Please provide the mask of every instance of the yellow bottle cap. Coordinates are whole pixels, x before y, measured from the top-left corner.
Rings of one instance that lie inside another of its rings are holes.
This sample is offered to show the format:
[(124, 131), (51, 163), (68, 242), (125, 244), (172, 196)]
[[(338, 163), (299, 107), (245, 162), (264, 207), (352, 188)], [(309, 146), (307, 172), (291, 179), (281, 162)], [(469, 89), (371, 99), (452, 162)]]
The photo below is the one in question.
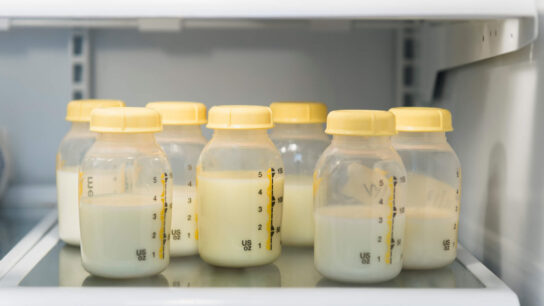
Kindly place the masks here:
[(162, 127), (160, 114), (156, 111), (151, 109), (140, 107), (125, 107), (121, 108), (98, 108), (92, 111), (90, 123), (90, 130), (94, 132), (105, 133), (153, 133), (162, 131)]
[(326, 122), (327, 116), (327, 107), (324, 103), (316, 102), (272, 102), (270, 106), (272, 113), (274, 123), (291, 124), (298, 124), (321, 123)]
[(213, 129), (268, 129), (273, 127), (271, 109), (265, 106), (239, 105), (227, 105), (223, 106), (216, 106), (211, 108), (208, 115), (208, 122), (207, 127)]
[(117, 107), (125, 107), (125, 102), (118, 100), (94, 99), (90, 99), (86, 100), (74, 100), (68, 103), (67, 110), (66, 120), (72, 122), (89, 122), (92, 110), (96, 108)]
[(203, 103), (195, 102), (160, 101), (162, 102), (151, 102), (146, 105), (146, 107), (158, 111), (161, 115), (163, 125), (200, 125), (206, 123), (206, 107)]
[(396, 134), (395, 125), (395, 119), (393, 113), (387, 111), (367, 110), (341, 110), (337, 111), (332, 111), (327, 118), (327, 127), (324, 133), (338, 135), (363, 136), (388, 136)]
[(396, 120), (397, 131), (402, 132), (446, 132), (453, 131), (451, 114), (448, 110), (440, 108), (424, 107), (399, 107), (390, 109), (391, 112), (395, 114)]

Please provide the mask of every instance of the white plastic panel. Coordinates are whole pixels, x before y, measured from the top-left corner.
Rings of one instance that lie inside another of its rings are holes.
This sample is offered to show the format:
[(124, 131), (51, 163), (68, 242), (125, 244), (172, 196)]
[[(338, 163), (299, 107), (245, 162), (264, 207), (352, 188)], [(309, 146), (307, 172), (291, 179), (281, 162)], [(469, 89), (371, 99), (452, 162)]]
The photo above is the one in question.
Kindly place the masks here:
[(9, 17), (53, 17), (68, 18), (97, 17), (101, 18), (114, 17), (127, 18), (150, 17), (211, 18), (346, 18), (369, 19), (478, 19), (485, 18), (531, 16), (535, 14), (535, 5), (533, 0), (518, 0), (514, 1), (502, 0), (465, 0), (447, 1), (425, 0), (386, 0), (376, 1), (342, 0), (333, 2), (325, 0), (263, 0), (259, 1), (247, 0), (121, 0), (114, 1), (102, 0), (84, 0), (75, 2), (71, 0), (5, 0), (0, 3), (0, 16)]

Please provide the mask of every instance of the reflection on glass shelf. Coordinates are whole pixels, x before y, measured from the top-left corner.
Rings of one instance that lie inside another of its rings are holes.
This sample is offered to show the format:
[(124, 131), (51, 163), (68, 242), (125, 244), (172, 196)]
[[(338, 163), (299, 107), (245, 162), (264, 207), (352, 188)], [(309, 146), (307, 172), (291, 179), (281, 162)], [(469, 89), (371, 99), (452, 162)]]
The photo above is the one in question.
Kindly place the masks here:
[[(232, 269), (215, 267), (205, 263), (197, 256), (173, 258), (168, 268), (159, 275), (153, 277), (123, 280), (108, 279), (92, 276), (82, 268), (79, 248), (65, 245), (60, 241), (34, 268), (19, 285), (24, 286), (63, 286), (78, 287), (83, 286), (122, 287), (143, 286), (199, 287), (358, 287), (358, 285), (338, 283), (324, 278), (315, 269), (313, 265), (313, 250), (309, 248), (284, 248), (281, 256), (275, 263), (259, 267), (240, 269)], [(442, 269), (423, 271), (402, 271), (398, 277), (385, 283), (370, 285), (370, 287), (413, 288), (482, 288), (483, 286), (463, 265), (457, 261)]]
[(81, 286), (84, 287), (167, 287), (169, 284), (167, 279), (161, 274), (155, 276), (143, 278), (121, 279), (111, 279), (98, 277), (90, 275), (83, 282)]
[(273, 264), (256, 267), (239, 269), (215, 267), (204, 262), (197, 256), (182, 258), (174, 258), (168, 267), (162, 274), (168, 279), (170, 286), (181, 287), (279, 287), (281, 284), (281, 278), (279, 269)]
[(0, 210), (0, 260), (33, 228), (37, 225), (42, 218), (48, 213), (53, 210), (50, 208), (4, 208)]

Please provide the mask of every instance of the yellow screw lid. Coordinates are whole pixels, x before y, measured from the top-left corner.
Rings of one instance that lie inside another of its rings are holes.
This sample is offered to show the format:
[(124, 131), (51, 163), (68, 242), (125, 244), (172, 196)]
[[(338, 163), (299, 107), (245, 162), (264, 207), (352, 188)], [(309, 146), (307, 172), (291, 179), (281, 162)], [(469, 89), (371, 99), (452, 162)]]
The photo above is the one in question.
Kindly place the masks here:
[(363, 136), (388, 136), (396, 134), (395, 125), (395, 119), (393, 113), (387, 111), (367, 110), (341, 110), (330, 112), (327, 118), (327, 127), (324, 133), (338, 135)]
[(289, 102), (286, 101), (282, 102), (274, 102), (270, 104), (274, 123), (293, 124), (326, 123), (327, 113), (327, 107), (324, 103), (316, 102)]
[(96, 108), (117, 107), (121, 107), (125, 106), (125, 102), (118, 100), (94, 99), (89, 99), (87, 100), (74, 100), (68, 103), (67, 110), (66, 120), (72, 122), (89, 122), (92, 110)]
[(402, 132), (446, 132), (453, 131), (451, 114), (448, 110), (440, 108), (424, 107), (399, 107), (397, 108), (391, 108), (390, 111), (395, 114), (396, 120), (397, 131)]
[(90, 130), (94, 132), (105, 133), (153, 133), (162, 131), (162, 127), (160, 114), (156, 111), (151, 109), (140, 107), (124, 107), (120, 108), (98, 108), (92, 111), (90, 123)]
[(210, 109), (208, 116), (208, 122), (207, 127), (213, 129), (268, 129), (273, 127), (271, 109), (265, 106), (241, 105), (227, 105), (223, 106), (215, 106)]
[(163, 125), (200, 125), (206, 123), (206, 107), (203, 103), (195, 102), (160, 101), (162, 102), (151, 102), (146, 105), (146, 107), (158, 111), (161, 115)]

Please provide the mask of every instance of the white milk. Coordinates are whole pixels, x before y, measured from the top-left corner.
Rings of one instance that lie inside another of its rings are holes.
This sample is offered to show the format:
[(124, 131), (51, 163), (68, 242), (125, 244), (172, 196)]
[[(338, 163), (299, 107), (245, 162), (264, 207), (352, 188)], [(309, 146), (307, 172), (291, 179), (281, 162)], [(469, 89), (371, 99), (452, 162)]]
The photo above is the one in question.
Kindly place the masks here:
[(459, 206), (456, 189), (445, 183), (427, 176), (410, 173), (408, 177), (408, 201), (406, 207), (406, 238), (404, 267), (411, 269), (428, 269), (440, 267), (450, 263), (456, 258), (457, 235)]
[(404, 267), (413, 269), (434, 268), (440, 267), (450, 263), (456, 258), (456, 232), (457, 214), (450, 211), (431, 208), (418, 208), (412, 209), (406, 208), (406, 226), (405, 249)]
[(179, 185), (174, 185), (173, 192), (172, 223), (170, 249), (170, 254), (173, 256), (179, 256), (194, 255), (198, 253), (198, 247), (196, 237), (196, 188)]
[(61, 170), (57, 170), (56, 174), (58, 209), (59, 237), (65, 242), (69, 244), (76, 245), (80, 245), (79, 211), (78, 209), (79, 189), (78, 181), (79, 177), (79, 171), (77, 167), (72, 168), (66, 168)]
[[(170, 232), (171, 214), (168, 209), (165, 215), (161, 201), (145, 201), (146, 195), (121, 194), (109, 196), (99, 196), (92, 198), (81, 198), (80, 211), (82, 263), (86, 270), (95, 275), (114, 278), (122, 278), (146, 276), (156, 274), (165, 269), (169, 261), (169, 244), (168, 233)], [(164, 232), (166, 239), (160, 238)]]
[[(201, 175), (197, 176), (198, 202), (198, 238), (199, 254), (207, 262), (218, 266), (235, 267), (245, 267), (265, 264), (271, 262), (279, 256), (281, 251), (280, 239), (283, 189), (283, 175), (275, 175), (273, 184), (265, 171), (260, 179), (255, 172), (232, 172), (219, 175)], [(272, 193), (276, 200), (275, 205), (271, 206), (271, 199)]]
[(282, 233), (281, 237), (282, 243), (286, 245), (305, 246), (312, 246), (314, 237), (313, 202), (313, 176), (291, 176), (287, 175), (285, 178), (284, 195), (284, 201), (282, 221)]
[[(351, 282), (378, 282), (393, 279), (402, 269), (402, 256), (405, 214), (398, 214), (392, 219), (393, 223), (392, 229), (388, 224), (387, 218), (390, 214), (390, 210), (376, 206), (368, 207), (360, 205), (330, 205), (330, 206), (318, 208), (315, 213), (315, 250), (314, 259), (317, 270), (330, 279)], [(392, 237), (395, 241), (393, 248), (387, 241), (386, 237)]]

